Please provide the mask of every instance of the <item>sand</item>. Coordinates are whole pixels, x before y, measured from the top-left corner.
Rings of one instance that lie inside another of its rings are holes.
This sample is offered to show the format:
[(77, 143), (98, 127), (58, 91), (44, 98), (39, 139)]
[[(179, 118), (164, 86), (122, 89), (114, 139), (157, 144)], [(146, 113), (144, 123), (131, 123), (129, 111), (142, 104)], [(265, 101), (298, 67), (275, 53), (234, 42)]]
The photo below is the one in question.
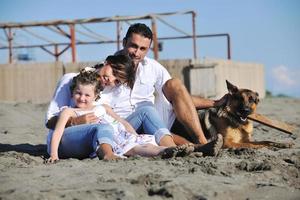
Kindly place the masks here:
[(46, 156), (46, 149), (45, 140), (47, 131), (44, 127), (44, 117), (48, 105), (36, 105), (29, 103), (0, 103), (0, 199), (181, 199), (262, 199), (300, 199), (300, 141), (299, 137), (300, 117), (300, 100), (288, 98), (267, 98), (262, 101), (258, 108), (258, 112), (271, 118), (290, 123), (298, 128), (292, 136), (259, 124), (255, 123), (254, 134), (254, 140), (270, 140), (280, 142), (292, 142), (296, 144), (290, 149), (269, 149), (265, 148), (257, 150), (249, 149), (233, 150), (223, 149), (217, 157), (197, 157), (192, 155), (187, 157), (164, 160), (157, 158), (144, 158), (138, 157), (115, 161), (100, 161), (96, 159), (86, 159), (82, 160), (72, 159), (62, 160), (56, 164), (50, 165), (43, 164), (43, 156)]

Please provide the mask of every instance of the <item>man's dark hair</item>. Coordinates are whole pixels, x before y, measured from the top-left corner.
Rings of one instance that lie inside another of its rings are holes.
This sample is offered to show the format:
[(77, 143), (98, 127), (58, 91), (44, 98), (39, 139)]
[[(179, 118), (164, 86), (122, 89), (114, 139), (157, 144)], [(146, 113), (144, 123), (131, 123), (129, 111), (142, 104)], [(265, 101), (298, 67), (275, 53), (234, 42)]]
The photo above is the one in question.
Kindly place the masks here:
[(134, 23), (136, 24), (132, 24), (129, 28), (124, 39), (127, 39), (131, 37), (133, 33), (138, 34), (150, 39), (152, 42), (153, 36), (151, 29), (146, 25), (142, 23)]

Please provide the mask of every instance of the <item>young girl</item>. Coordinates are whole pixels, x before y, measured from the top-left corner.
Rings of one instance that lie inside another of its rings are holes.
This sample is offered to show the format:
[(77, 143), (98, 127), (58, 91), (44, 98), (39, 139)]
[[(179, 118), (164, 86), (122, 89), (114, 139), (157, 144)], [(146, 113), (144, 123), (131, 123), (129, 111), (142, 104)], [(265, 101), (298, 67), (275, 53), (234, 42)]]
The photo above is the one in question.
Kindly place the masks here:
[[(94, 149), (93, 153), (99, 154), (102, 151), (98, 151), (100, 143), (107, 143), (112, 146), (114, 153), (117, 157), (130, 156), (137, 155), (150, 157), (151, 156), (156, 156), (160, 155), (165, 158), (179, 155), (181, 156), (189, 153), (193, 151), (193, 147), (188, 145), (177, 147), (170, 147), (168, 148), (156, 145), (154, 135), (137, 135), (135, 131), (129, 123), (115, 114), (109, 106), (103, 105), (94, 106), (94, 102), (99, 98), (100, 91), (100, 87), (98, 79), (98, 74), (94, 72), (82, 70), (79, 75), (73, 78), (73, 82), (71, 86), (72, 98), (75, 104), (75, 108), (68, 107), (63, 109), (61, 112), (50, 142), (50, 157), (47, 162), (55, 162), (60, 158), (59, 151), (62, 157), (76, 157), (78, 149), (73, 148), (74, 154), (72, 156), (72, 152), (64, 153), (65, 146), (75, 142), (68, 141), (68, 137), (64, 137), (65, 127), (69, 119), (69, 118), (78, 116), (92, 112), (98, 117), (98, 124), (105, 124), (111, 126), (106, 130), (109, 135), (107, 141), (104, 135), (101, 139), (97, 136), (93, 135), (89, 136), (92, 138), (98, 138), (95, 140), (99, 143), (96, 148), (93, 143)], [(110, 140), (112, 135), (113, 141)]]

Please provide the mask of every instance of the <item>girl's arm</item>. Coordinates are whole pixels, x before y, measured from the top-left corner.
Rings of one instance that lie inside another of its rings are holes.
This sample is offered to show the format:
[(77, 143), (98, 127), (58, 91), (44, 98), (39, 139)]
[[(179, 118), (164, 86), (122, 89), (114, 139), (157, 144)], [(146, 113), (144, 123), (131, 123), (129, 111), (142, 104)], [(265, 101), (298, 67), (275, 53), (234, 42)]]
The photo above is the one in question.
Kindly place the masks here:
[(61, 112), (57, 122), (52, 136), (51, 143), (51, 148), (50, 157), (47, 161), (47, 162), (52, 163), (58, 160), (59, 160), (58, 154), (58, 150), (59, 144), (65, 128), (65, 126), (67, 123), (70, 117), (72, 117), (76, 116), (76, 115), (73, 108), (66, 108)]
[(131, 125), (131, 124), (122, 118), (117, 115), (111, 108), (110, 106), (103, 104), (105, 105), (103, 105), (107, 113), (108, 114), (112, 117), (118, 121), (123, 124), (127, 131), (134, 134), (137, 134), (135, 130)]

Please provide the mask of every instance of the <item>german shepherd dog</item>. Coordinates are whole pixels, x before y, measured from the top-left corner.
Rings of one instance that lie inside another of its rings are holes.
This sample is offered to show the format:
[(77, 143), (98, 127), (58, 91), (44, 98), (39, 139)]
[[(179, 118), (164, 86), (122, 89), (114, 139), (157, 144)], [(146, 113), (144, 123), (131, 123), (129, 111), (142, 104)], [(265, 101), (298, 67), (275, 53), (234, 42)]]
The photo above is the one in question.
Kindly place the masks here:
[(226, 80), (227, 88), (228, 89), (227, 102), (222, 106), (208, 109), (203, 112), (200, 112), (199, 115), (201, 125), (206, 137), (210, 140), (216, 139), (218, 133), (223, 136), (223, 148), (257, 148), (268, 147), (287, 148), (291, 147), (291, 144), (279, 143), (268, 141), (251, 141), (251, 137), (253, 130), (253, 123), (246, 118), (250, 115), (255, 112), (257, 105), (259, 101), (258, 93), (248, 89), (240, 89), (232, 84)]

